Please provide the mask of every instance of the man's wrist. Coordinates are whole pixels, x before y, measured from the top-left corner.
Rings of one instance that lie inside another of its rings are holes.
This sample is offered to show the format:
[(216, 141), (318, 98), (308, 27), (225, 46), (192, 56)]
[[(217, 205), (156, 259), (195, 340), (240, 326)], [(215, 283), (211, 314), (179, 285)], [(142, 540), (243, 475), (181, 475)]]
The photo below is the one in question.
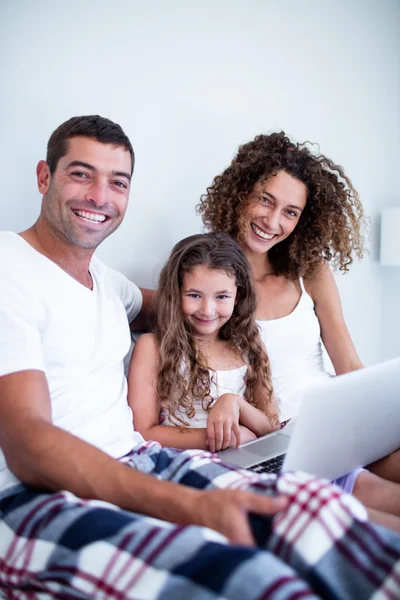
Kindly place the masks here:
[[(139, 474), (145, 477), (143, 478), (139, 476), (139, 482), (135, 476), (136, 481), (131, 488), (132, 505), (131, 510), (143, 513), (156, 518), (179, 524), (195, 524), (196, 508), (196, 504), (201, 496), (204, 492), (200, 490), (177, 484), (177, 483), (159, 480), (150, 475)], [(132, 471), (132, 474), (139, 475), (136, 471)]]

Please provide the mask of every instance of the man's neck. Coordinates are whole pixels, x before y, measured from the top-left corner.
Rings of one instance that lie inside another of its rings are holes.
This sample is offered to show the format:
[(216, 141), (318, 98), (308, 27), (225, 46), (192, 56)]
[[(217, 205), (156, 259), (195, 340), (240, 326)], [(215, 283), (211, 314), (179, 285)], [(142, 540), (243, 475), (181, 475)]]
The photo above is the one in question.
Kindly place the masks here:
[(89, 265), (95, 249), (83, 249), (64, 242), (51, 232), (47, 226), (40, 219), (30, 228), (18, 234), (36, 250), (52, 261), (72, 277), (87, 288), (92, 289), (93, 285), (92, 278), (89, 271)]

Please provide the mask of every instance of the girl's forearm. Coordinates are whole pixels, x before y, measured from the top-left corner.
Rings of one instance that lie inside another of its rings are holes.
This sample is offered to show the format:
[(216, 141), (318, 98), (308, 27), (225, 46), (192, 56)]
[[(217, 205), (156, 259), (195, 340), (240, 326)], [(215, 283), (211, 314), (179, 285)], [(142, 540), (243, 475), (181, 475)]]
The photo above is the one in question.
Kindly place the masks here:
[(240, 410), (239, 423), (254, 432), (257, 437), (261, 436), (276, 430), (279, 428), (279, 424), (270, 419), (267, 415), (257, 408), (251, 405), (243, 398), (241, 398), (240, 405)]
[(146, 440), (154, 440), (166, 447), (172, 447), (182, 449), (207, 449), (206, 441), (207, 441), (207, 428), (187, 428), (182, 430), (181, 428), (175, 426), (163, 425), (156, 425), (145, 430), (140, 430), (140, 432)]

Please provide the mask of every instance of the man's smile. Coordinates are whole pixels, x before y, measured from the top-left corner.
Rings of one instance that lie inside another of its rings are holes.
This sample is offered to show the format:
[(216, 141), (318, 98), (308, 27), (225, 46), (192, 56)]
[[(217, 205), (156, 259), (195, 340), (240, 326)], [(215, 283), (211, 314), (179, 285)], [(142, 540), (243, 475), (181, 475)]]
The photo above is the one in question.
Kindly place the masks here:
[(84, 220), (91, 223), (96, 223), (100, 224), (107, 220), (108, 219), (107, 215), (101, 213), (97, 213), (80, 210), (74, 209), (72, 209), (75, 215)]

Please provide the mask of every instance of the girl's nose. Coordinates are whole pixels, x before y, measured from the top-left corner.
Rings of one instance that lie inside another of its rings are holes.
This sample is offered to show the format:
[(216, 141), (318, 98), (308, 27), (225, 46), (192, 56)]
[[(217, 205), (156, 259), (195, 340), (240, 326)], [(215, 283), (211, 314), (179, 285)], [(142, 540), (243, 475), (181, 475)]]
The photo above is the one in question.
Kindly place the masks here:
[(213, 315), (214, 313), (214, 303), (212, 300), (208, 299), (204, 299), (202, 304), (201, 311), (203, 315), (207, 317)]

